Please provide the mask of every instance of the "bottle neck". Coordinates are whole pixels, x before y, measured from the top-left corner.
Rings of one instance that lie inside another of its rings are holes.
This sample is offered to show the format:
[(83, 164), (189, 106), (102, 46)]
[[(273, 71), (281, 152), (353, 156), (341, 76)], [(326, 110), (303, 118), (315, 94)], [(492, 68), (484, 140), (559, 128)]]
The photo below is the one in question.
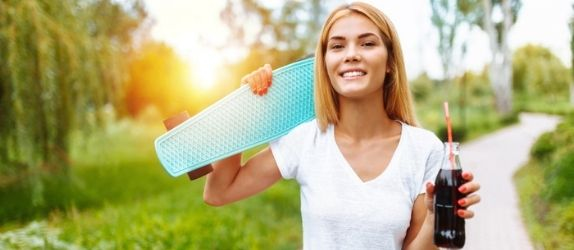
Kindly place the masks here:
[(444, 145), (444, 152), (443, 163), (441, 167), (444, 169), (452, 169), (457, 170), (461, 169), (461, 166), (459, 154), (459, 150), (460, 144), (457, 142), (452, 142), (452, 144), (445, 142)]

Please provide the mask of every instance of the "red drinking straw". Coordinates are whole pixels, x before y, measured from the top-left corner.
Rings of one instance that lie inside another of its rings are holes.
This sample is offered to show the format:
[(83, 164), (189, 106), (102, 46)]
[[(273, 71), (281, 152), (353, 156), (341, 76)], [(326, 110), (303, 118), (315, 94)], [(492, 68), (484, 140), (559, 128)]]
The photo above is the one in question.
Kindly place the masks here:
[(452, 145), (452, 129), (450, 117), (449, 113), (448, 102), (446, 101), (445, 100), (444, 105), (445, 117), (447, 125), (447, 131), (449, 150), (449, 159), (451, 163), (451, 167), (454, 168)]

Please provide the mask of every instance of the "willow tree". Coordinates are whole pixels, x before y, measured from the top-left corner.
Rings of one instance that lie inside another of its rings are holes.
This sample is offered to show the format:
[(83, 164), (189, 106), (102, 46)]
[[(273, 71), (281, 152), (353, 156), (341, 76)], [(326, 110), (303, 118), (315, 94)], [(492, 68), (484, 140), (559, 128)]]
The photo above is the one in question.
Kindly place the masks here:
[[(570, 20), (569, 26), (571, 34), (570, 33), (571, 39), (570, 43), (571, 53), (571, 68), (570, 68), (573, 81), (574, 81), (574, 16), (572, 16)], [(574, 104), (574, 82), (570, 82), (570, 102), (573, 106)], [(572, 5), (572, 6), (574, 10), (574, 5)]]
[(5, 0), (0, 2), (0, 174), (4, 175), (30, 173), (35, 176), (44, 170), (66, 172), (71, 131), (76, 128), (86, 127), (90, 120), (97, 120), (100, 116), (102, 108), (119, 103), (119, 87), (125, 79), (122, 55), (129, 47), (131, 34), (145, 16), (142, 6), (139, 2), (130, 2), (120, 5), (110, 0), (58, 0)]

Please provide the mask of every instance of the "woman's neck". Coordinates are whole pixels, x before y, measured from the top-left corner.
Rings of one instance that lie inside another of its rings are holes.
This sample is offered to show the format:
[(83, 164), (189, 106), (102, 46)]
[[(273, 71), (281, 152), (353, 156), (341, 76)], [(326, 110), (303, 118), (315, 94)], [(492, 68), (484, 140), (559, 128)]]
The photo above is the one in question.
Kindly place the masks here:
[(340, 111), (339, 121), (335, 128), (338, 135), (343, 136), (355, 141), (367, 140), (377, 138), (384, 138), (394, 136), (400, 132), (399, 124), (388, 117), (384, 108), (382, 95), (378, 94), (370, 98), (356, 99), (351, 99), (343, 97), (339, 97), (339, 103)]

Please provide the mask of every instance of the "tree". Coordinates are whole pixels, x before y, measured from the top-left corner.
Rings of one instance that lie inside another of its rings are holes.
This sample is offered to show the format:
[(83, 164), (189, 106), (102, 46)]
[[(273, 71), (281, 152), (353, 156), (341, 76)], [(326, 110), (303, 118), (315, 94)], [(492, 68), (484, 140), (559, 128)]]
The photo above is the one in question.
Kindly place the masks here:
[[(471, 0), (430, 0), (432, 12), (431, 21), (433, 25), (436, 29), (439, 37), (438, 46), (438, 50), (441, 60), (444, 80), (444, 84), (451, 85), (451, 80), (455, 75), (457, 70), (454, 64), (456, 51), (458, 53), (458, 59), (462, 62), (465, 57), (466, 53), (467, 40), (457, 36), (460, 29), (467, 28), (471, 30), (473, 25), (479, 18), (479, 12), (473, 10), (479, 9), (479, 2)], [(460, 125), (462, 125), (462, 129), (466, 129), (466, 72), (459, 80), (461, 88), (459, 98)], [(445, 93), (448, 93), (449, 87), (445, 87)], [(464, 66), (460, 67), (464, 70)]]
[[(570, 21), (570, 25), (571, 37), (571, 71), (572, 79), (574, 79), (574, 17), (572, 17)], [(574, 104), (574, 82), (571, 82), (570, 85), (570, 102), (573, 106)], [(573, 7), (574, 10), (574, 5), (572, 5)]]
[(554, 103), (560, 100), (565, 100), (567, 95), (570, 82), (570, 76), (567, 68), (562, 63), (559, 58), (554, 55), (549, 49), (540, 46), (532, 45), (527, 45), (516, 50), (513, 59), (513, 91), (517, 94), (521, 95), (527, 98), (534, 98)]
[[(228, 0), (225, 8), (221, 13), (221, 17), (231, 31), (230, 43), (222, 46), (237, 46), (249, 50), (248, 59), (234, 65), (244, 69), (238, 70), (236, 77), (240, 76), (265, 63), (270, 63), (275, 67), (284, 65), (313, 52), (321, 29), (321, 22), (326, 14), (321, 0), (305, 1), (286, 1), (279, 9), (273, 9), (265, 5), (263, 1), (251, 0), (244, 0), (236, 1)], [(253, 36), (248, 36), (245, 23), (256, 23), (257, 25)]]
[[(444, 79), (448, 82), (454, 75), (453, 63), (454, 59), (454, 54), (456, 49), (457, 36), (457, 32), (462, 26), (466, 25), (470, 28), (473, 23), (475, 23), (478, 18), (477, 13), (472, 10), (477, 9), (478, 5), (476, 1), (468, 0), (430, 0), (432, 12), (431, 21), (433, 25), (436, 29), (439, 37), (438, 47), (438, 51), (441, 58)], [(460, 41), (460, 59), (464, 58), (466, 51), (466, 40)]]
[(5, 0), (0, 2), (0, 77), (0, 104), (1, 109), (0, 136), (0, 175), (26, 172), (32, 174), (35, 203), (41, 203), (42, 186), (38, 176), (44, 170), (51, 170), (57, 172), (67, 172), (67, 167), (70, 136), (73, 129), (89, 127), (90, 120), (99, 120), (105, 107), (117, 106), (122, 96), (120, 87), (126, 78), (123, 54), (131, 47), (131, 34), (145, 17), (145, 11), (139, 1), (124, 1), (122, 5), (110, 0), (97, 0), (89, 1), (67, 0), (56, 1), (48, 0)]
[(495, 94), (496, 102), (496, 106), (499, 113), (506, 115), (510, 113), (512, 109), (512, 55), (509, 47), (509, 43), (508, 39), (511, 27), (516, 22), (518, 13), (521, 6), (520, 0), (482, 0), (483, 21), (481, 26), (484, 31), (488, 34), (491, 51), (491, 60), (489, 72), (489, 78)]

